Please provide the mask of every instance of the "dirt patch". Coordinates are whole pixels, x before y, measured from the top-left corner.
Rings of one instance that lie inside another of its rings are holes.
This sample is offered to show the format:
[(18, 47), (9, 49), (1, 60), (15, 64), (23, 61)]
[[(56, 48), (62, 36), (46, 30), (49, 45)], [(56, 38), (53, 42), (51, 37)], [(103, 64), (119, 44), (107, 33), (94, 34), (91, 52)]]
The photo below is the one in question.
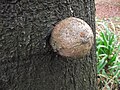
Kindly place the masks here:
[(95, 5), (96, 3), (96, 16), (99, 18), (105, 18), (116, 17), (120, 17), (120, 0), (106, 0), (108, 1), (100, 0), (96, 0)]
[[(119, 44), (120, 42), (120, 0), (95, 0), (96, 8), (96, 16), (97, 18), (102, 20), (107, 21), (108, 25), (108, 26), (113, 26), (113, 24), (115, 29), (112, 29), (119, 38), (118, 37)], [(111, 24), (112, 21), (112, 25)]]

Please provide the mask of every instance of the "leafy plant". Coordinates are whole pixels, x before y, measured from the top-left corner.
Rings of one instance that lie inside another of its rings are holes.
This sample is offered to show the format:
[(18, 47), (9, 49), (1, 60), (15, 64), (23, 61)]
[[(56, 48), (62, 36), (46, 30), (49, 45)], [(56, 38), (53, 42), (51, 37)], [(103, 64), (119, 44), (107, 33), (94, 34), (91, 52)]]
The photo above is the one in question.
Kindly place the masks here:
[(97, 31), (99, 31), (96, 39), (97, 51), (96, 51), (98, 63), (97, 61), (97, 72), (99, 77), (100, 77), (102, 85), (103, 83), (103, 88), (107, 88), (107, 90), (112, 90), (114, 85), (115, 88), (115, 85), (119, 83), (120, 71), (120, 60), (118, 58), (119, 51), (120, 49), (120, 45), (118, 45), (117, 36), (118, 35), (115, 35), (113, 31), (115, 30), (114, 24), (111, 21), (112, 25), (111, 23), (112, 28), (109, 27), (106, 22), (102, 21), (104, 22), (97, 22), (97, 26), (98, 24), (97, 28), (100, 29)]
[(116, 59), (118, 55), (118, 51), (116, 49), (120, 47), (116, 45), (117, 43), (117, 37), (114, 33), (109, 30), (109, 28), (106, 28), (108, 27), (104, 25), (105, 29), (105, 31), (103, 31), (101, 30), (100, 34), (97, 38), (96, 42), (97, 46), (97, 58), (99, 62), (98, 61), (98, 65), (97, 69), (99, 70), (97, 70), (99, 74), (100, 70), (102, 70), (106, 65), (106, 67), (110, 65), (110, 66), (114, 64), (114, 62)]

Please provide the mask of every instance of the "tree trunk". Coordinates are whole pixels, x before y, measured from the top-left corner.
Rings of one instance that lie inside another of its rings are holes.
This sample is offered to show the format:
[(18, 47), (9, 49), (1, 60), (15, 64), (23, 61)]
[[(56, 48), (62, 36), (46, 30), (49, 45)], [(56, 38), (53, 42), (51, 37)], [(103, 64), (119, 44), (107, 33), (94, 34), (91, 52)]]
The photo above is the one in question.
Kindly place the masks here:
[(54, 52), (49, 44), (49, 38), (51, 31), (57, 22), (58, 22), (68, 17), (72, 16), (80, 18), (86, 21), (91, 27), (93, 31), (93, 32), (95, 36), (95, 7), (94, 0), (1, 0), (0, 3), (0, 90), (97, 90), (96, 81), (96, 66), (95, 47), (95, 43), (91, 50), (90, 55), (85, 56), (84, 58), (78, 59), (74, 59), (63, 57)]

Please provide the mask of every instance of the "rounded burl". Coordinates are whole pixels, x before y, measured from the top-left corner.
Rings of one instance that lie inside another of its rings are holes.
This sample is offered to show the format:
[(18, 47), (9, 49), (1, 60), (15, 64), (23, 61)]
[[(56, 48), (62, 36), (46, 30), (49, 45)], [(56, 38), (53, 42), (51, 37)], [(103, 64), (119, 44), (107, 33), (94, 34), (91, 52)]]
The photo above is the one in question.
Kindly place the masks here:
[(62, 56), (69, 57), (83, 57), (90, 52), (90, 50), (94, 42), (94, 36), (92, 30), (88, 24), (84, 21), (78, 18), (72, 17), (68, 17), (70, 18), (67, 18), (59, 22), (54, 28), (51, 34), (50, 41), (50, 43), (54, 51), (55, 52), (56, 52)]

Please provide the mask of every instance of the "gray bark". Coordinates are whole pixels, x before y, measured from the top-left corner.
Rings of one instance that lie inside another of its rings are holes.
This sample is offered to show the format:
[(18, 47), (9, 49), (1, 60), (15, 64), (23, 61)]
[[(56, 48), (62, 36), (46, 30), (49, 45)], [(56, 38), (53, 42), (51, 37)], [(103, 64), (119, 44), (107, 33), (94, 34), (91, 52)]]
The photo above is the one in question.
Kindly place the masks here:
[(50, 45), (49, 44), (49, 39), (51, 30), (52, 30), (56, 23), (65, 18), (72, 16), (80, 18), (86, 21), (91, 27), (95, 36), (95, 9), (94, 0), (17, 0), (1, 0), (0, 3), (0, 90), (97, 90), (96, 81), (96, 66), (95, 47), (95, 43), (91, 51), (91, 53), (85, 57), (81, 59), (73, 59), (60, 56), (56, 53), (54, 53)]

